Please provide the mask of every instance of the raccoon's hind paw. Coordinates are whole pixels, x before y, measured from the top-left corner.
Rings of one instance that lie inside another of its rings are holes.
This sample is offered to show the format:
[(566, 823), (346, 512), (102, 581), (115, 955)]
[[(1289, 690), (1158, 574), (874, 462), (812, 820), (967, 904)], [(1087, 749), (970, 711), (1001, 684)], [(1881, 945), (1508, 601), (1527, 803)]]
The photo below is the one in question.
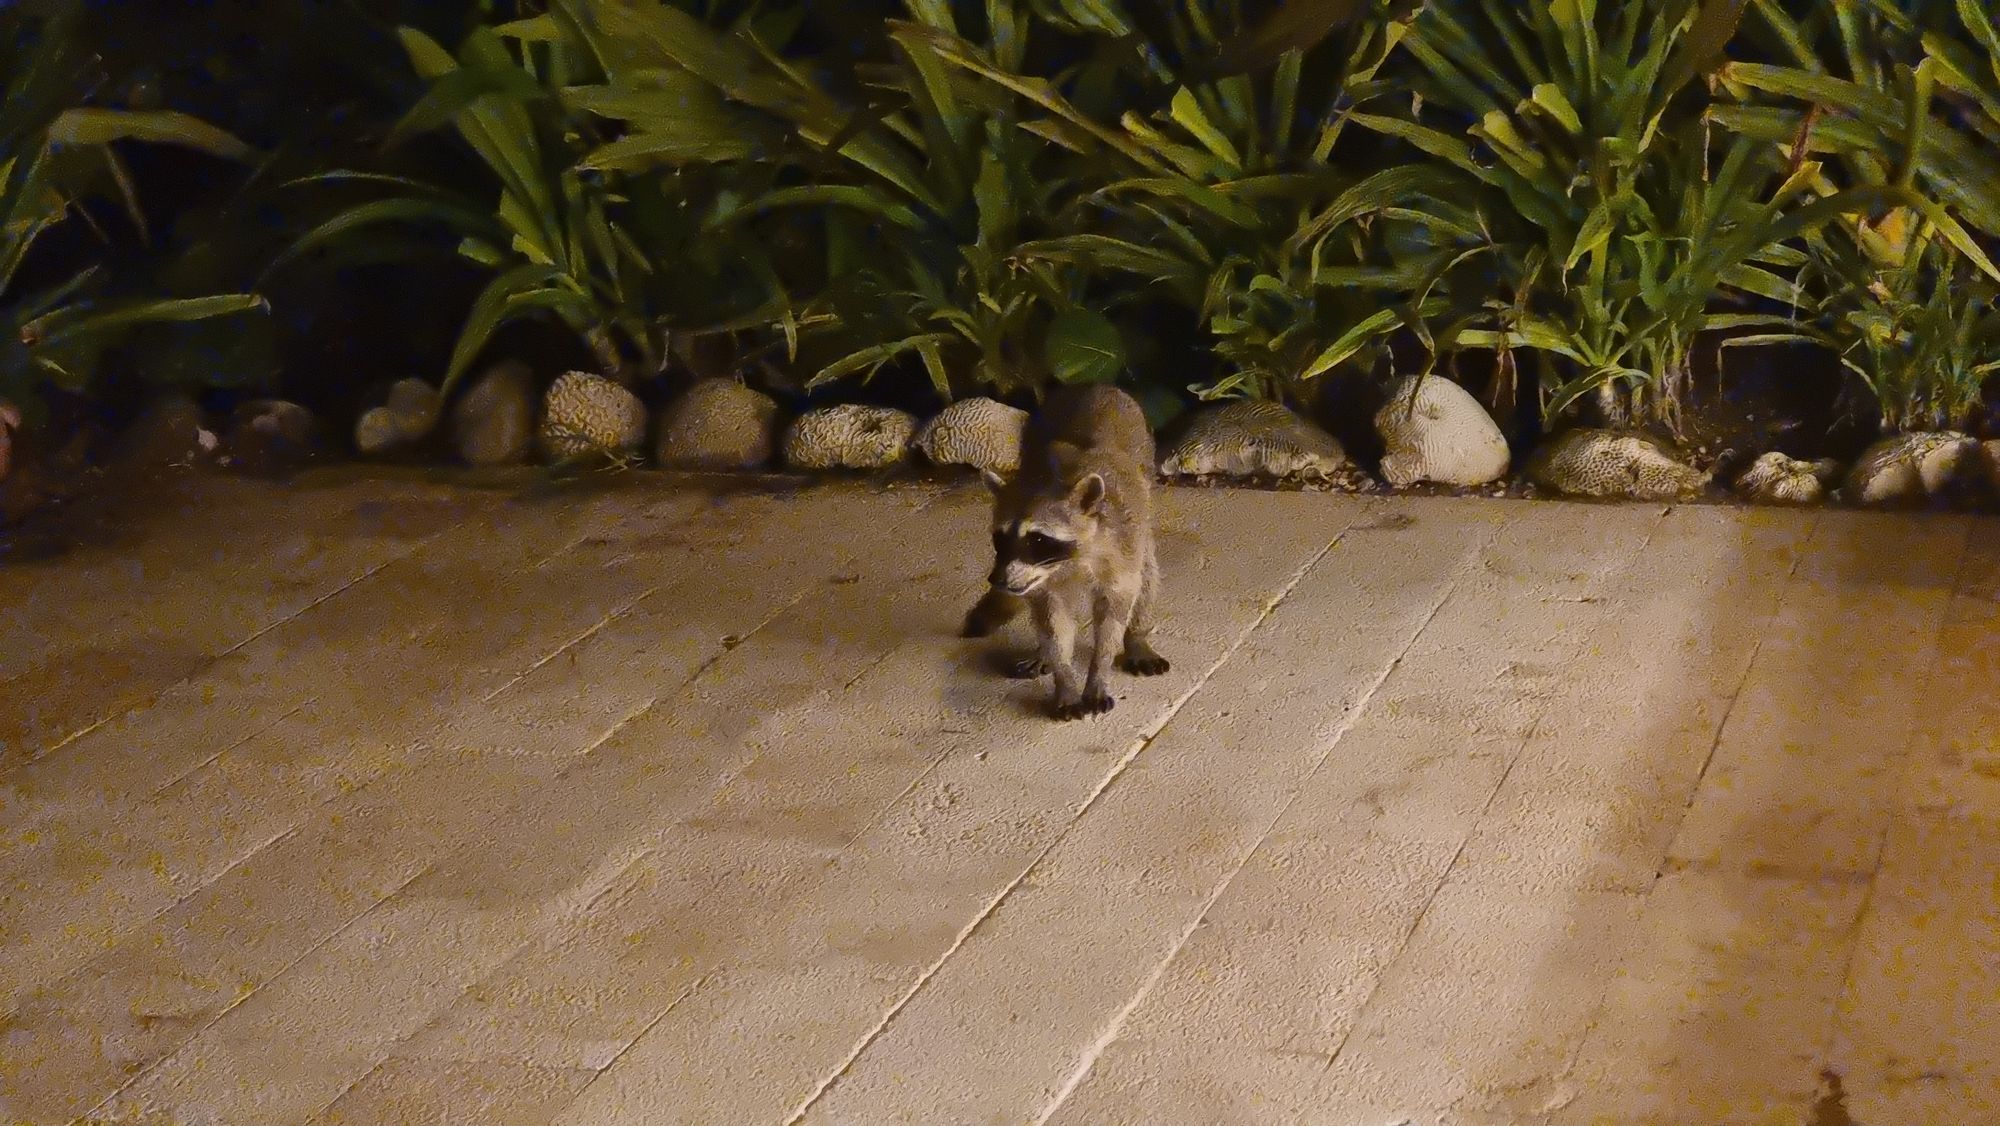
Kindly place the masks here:
[(1093, 692), (1088, 692), (1078, 701), (1068, 704), (1057, 704), (1052, 707), (1052, 717), (1059, 721), (1067, 722), (1105, 714), (1113, 710), (1116, 701), (1109, 694), (1100, 689)]
[(1146, 677), (1162, 675), (1170, 671), (1171, 666), (1168, 660), (1142, 643), (1127, 646), (1120, 659), (1120, 668), (1133, 676)]
[(1049, 674), (1051, 670), (1046, 662), (1037, 657), (1024, 657), (1006, 663), (1003, 670), (1006, 676), (1012, 679), (1025, 680), (1036, 679)]

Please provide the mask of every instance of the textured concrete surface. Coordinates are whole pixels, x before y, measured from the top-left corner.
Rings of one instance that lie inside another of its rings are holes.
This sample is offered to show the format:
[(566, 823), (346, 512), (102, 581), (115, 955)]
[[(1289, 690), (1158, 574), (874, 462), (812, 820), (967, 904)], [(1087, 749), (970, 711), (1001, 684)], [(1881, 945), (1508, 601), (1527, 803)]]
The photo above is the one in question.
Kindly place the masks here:
[(951, 636), (984, 571), (985, 499), (978, 488), (825, 486), (789, 493), (635, 474), (600, 488), (524, 492), (352, 475), (281, 485), (185, 480), (79, 538), (0, 558), (0, 1123), (888, 1126), (1488, 1123), (1964, 1123), (2000, 1121), (2000, 722), (2000, 525), (1974, 518), (1169, 490), (1163, 504), (1167, 677), (1118, 681), (1119, 707), (1100, 721), (1056, 726), (1034, 711), (1043, 689), (996, 677), (989, 644)]

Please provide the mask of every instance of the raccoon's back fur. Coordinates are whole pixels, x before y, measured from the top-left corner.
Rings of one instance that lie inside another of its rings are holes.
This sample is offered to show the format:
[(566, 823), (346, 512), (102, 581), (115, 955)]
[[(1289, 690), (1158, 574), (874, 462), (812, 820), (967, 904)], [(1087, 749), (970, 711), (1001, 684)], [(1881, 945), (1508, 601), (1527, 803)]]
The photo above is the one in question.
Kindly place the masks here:
[(1063, 720), (1104, 713), (1114, 706), (1106, 685), (1113, 663), (1138, 676), (1167, 672), (1169, 664), (1150, 647), (1151, 614), (1159, 584), (1153, 537), (1152, 495), (1156, 450), (1144, 414), (1130, 395), (1109, 386), (1089, 386), (1060, 390), (1024, 428), (1020, 467), (1011, 480), (989, 472), (986, 478), (994, 493), (993, 533), (995, 561), (987, 593), (968, 615), (964, 631), (969, 636), (987, 635), (1025, 608), (1033, 609), (1038, 642), (1037, 656), (1016, 666), (1022, 676), (1054, 675), (1051, 713)]
[(1104, 384), (1062, 389), (1051, 396), (1043, 410), (1031, 416), (1023, 430), (1021, 462), (1003, 504), (1068, 488), (1087, 473), (1096, 472), (1105, 479), (1109, 530), (1128, 535), (1138, 529), (1150, 540), (1152, 487), (1155, 479), (1155, 440), (1141, 408), (1126, 392)]

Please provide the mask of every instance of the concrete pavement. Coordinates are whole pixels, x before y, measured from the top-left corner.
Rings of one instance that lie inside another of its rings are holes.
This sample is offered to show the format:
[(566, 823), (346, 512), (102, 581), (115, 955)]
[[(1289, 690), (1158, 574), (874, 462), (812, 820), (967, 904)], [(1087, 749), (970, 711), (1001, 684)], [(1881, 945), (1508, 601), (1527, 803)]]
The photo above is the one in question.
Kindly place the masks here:
[(888, 1126), (1474, 1123), (1804, 1123), (1838, 1103), (1861, 1125), (2000, 1120), (2000, 723), (2000, 523), (1971, 517), (1168, 489), (1163, 498), (1165, 678), (1118, 681), (1119, 707), (1100, 721), (1056, 726), (1035, 711), (1043, 689), (995, 677), (986, 644), (951, 636), (987, 565), (984, 491), (926, 485), (744, 489), (642, 473), (578, 491), (482, 489), (352, 472), (282, 486), (191, 477), (76, 543), (0, 566), (0, 1123)]

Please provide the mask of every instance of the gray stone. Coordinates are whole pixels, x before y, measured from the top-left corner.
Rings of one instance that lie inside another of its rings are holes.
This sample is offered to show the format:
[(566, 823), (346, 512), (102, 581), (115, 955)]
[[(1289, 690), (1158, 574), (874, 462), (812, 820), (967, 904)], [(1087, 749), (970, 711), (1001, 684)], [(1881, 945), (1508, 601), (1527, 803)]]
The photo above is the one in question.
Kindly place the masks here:
[(441, 412), (442, 401), (438, 389), (425, 380), (413, 377), (400, 380), (391, 387), (385, 405), (404, 419), (407, 427), (413, 437), (427, 436), (437, 423)]
[(375, 456), (394, 449), (405, 442), (406, 434), (402, 419), (384, 405), (364, 411), (357, 420), (354, 435), (355, 448), (364, 456)]
[(472, 466), (493, 466), (517, 464), (527, 458), (533, 443), (535, 409), (532, 372), (526, 364), (511, 360), (494, 365), (469, 386), (452, 404), (450, 427), (453, 444), (460, 459)]
[(154, 401), (124, 433), (117, 445), (119, 461), (138, 466), (190, 465), (215, 449), (219, 439), (208, 429), (205, 413), (192, 398), (182, 393), (170, 393)]
[(771, 460), (777, 440), (778, 404), (769, 397), (732, 378), (709, 378), (698, 382), (666, 410), (655, 444), (655, 461), (663, 467), (699, 470), (744, 470), (761, 468)]
[(365, 412), (357, 422), (355, 433), (355, 445), (364, 456), (376, 456), (395, 452), (420, 442), (430, 435), (438, 420), (441, 400), (435, 387), (420, 378), (405, 378), (391, 386), (385, 404)]
[(1980, 452), (1980, 463), (1988, 483), (1996, 492), (2000, 492), (2000, 439), (1982, 441)]
[(1917, 432), (1886, 437), (1871, 445), (1849, 471), (1843, 487), (1843, 500), (1868, 505), (1913, 502), (1941, 492), (1965, 468), (1980, 448), (1977, 440), (1957, 432)]
[(227, 464), (254, 472), (271, 471), (308, 460), (315, 454), (317, 443), (317, 421), (311, 411), (297, 403), (276, 399), (261, 399), (244, 402), (232, 413), (223, 447)]

